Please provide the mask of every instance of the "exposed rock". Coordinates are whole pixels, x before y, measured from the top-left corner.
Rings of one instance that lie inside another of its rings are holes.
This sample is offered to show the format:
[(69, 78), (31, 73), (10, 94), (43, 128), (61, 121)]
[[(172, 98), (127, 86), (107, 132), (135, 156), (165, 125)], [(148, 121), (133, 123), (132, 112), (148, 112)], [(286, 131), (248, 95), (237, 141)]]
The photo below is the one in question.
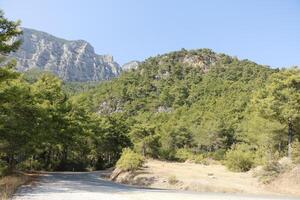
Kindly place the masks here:
[(155, 182), (156, 180), (157, 182), (157, 177), (152, 176), (148, 177), (143, 177), (140, 171), (123, 171), (117, 168), (111, 173), (110, 180), (115, 182), (120, 183), (132, 185), (141, 186), (149, 186)]
[(168, 113), (173, 111), (174, 110), (170, 107), (163, 106), (159, 106), (157, 109), (157, 112), (160, 113)]
[(113, 170), (109, 178), (110, 180), (115, 181), (116, 181), (118, 177), (123, 171), (117, 168), (114, 170)]
[(100, 104), (98, 110), (98, 114), (109, 114), (123, 112), (121, 106), (121, 101), (117, 99), (112, 99), (109, 101), (105, 101)]
[[(199, 69), (205, 73), (209, 71), (209, 69), (213, 66), (220, 60), (221, 56), (221, 55), (214, 52), (209, 49), (201, 49), (197, 50), (192, 50), (188, 51), (186, 50), (176, 51), (159, 56), (158, 65), (160, 66), (164, 66), (167, 71), (171, 69), (167, 69), (171, 62), (172, 63), (182, 64), (182, 66), (188, 66)], [(168, 76), (168, 73), (164, 75)]]
[(210, 56), (205, 57), (194, 55), (190, 56), (188, 55), (184, 57), (182, 61), (183, 63), (188, 64), (194, 67), (198, 67), (202, 69), (205, 73), (206, 72), (209, 70), (209, 66), (214, 65), (217, 60), (217, 58), (215, 57), (208, 57)]
[(95, 52), (93, 47), (87, 42), (83, 40), (70, 41), (55, 37), (47, 33), (30, 29), (23, 28), (23, 35), (19, 37), (23, 42), (20, 48), (17, 52), (11, 54), (11, 57), (17, 58), (17, 69), (20, 71), (26, 71), (35, 68), (50, 71), (57, 75), (65, 81), (97, 81), (110, 79), (119, 75), (121, 71), (119, 64), (114, 61), (112, 56), (108, 55), (97, 55)]
[(122, 70), (125, 71), (133, 70), (137, 69), (140, 63), (139, 61), (133, 61), (129, 62), (125, 64), (122, 66)]

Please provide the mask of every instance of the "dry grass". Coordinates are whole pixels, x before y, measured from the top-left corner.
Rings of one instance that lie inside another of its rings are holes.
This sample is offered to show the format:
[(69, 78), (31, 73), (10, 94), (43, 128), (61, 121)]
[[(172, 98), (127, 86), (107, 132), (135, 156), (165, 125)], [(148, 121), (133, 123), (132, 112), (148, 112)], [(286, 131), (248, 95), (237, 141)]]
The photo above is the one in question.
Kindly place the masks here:
[(29, 183), (34, 180), (37, 175), (33, 174), (27, 174), (18, 172), (10, 175), (8, 175), (0, 179), (0, 200), (6, 200), (10, 198), (12, 196), (19, 186)]
[[(264, 193), (261, 186), (258, 182), (256, 178), (254, 178), (250, 172), (246, 173), (241, 172), (241, 173), (232, 172), (228, 170), (223, 166), (219, 164), (214, 164), (208, 165), (188, 163), (165, 162), (154, 160), (150, 160), (146, 165), (145, 171), (148, 173), (143, 176), (149, 176), (154, 175), (159, 180), (152, 185), (155, 187), (165, 187), (173, 189), (180, 189), (197, 191), (216, 192), (224, 192), (251, 193)], [(168, 177), (174, 175), (175, 175), (180, 184), (172, 185), (166, 184), (168, 181)]]
[(179, 182), (175, 175), (173, 175), (168, 178), (168, 183), (172, 185), (174, 185), (178, 183)]
[(282, 174), (275, 180), (268, 185), (269, 189), (273, 191), (277, 191), (281, 193), (286, 194), (298, 196), (300, 196), (300, 165), (296, 166), (293, 169)]
[[(263, 184), (257, 178), (253, 176), (254, 171), (244, 172), (230, 172), (227, 168), (220, 164), (202, 165), (204, 164), (184, 163), (170, 162), (154, 160), (147, 160), (144, 168), (139, 170), (134, 173), (120, 174), (115, 181), (123, 183), (144, 186), (155, 188), (159, 188), (205, 192), (241, 193), (254, 194), (270, 194), (268, 195), (282, 194), (299, 195), (300, 187), (295, 183), (300, 181), (299, 177), (294, 174), (299, 174), (298, 171), (289, 176), (294, 176), (295, 182), (292, 183), (290, 178), (283, 179), (289, 183), (280, 184), (280, 185), (287, 188), (287, 184), (294, 184), (289, 188), (293, 187), (293, 191), (282, 191), (270, 189), (276, 187), (273, 185), (271, 186)], [(286, 173), (284, 177), (288, 177)], [(279, 185), (279, 183), (275, 184)]]

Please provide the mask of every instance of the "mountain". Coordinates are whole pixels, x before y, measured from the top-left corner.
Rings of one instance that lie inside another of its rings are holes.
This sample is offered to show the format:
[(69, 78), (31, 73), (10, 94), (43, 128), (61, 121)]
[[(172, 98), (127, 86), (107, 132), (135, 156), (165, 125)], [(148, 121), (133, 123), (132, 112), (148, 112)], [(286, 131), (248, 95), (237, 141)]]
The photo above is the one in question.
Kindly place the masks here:
[[(274, 70), (247, 60), (242, 60), (223, 54), (218, 54), (208, 49), (190, 50), (192, 51), (182, 50), (169, 53), (149, 58), (142, 62), (133, 61), (123, 66), (123, 73), (117, 78), (112, 81), (103, 84), (91, 91), (87, 98), (97, 98), (86, 102), (92, 102), (96, 104), (88, 104), (91, 109), (101, 113), (119, 112), (122, 110), (136, 113), (145, 111), (158, 112), (170, 111), (182, 106), (190, 106), (205, 100), (215, 101), (227, 93), (232, 96), (237, 94), (239, 99), (244, 94), (247, 101), (250, 99), (249, 95), (258, 87), (263, 84), (265, 80)], [(208, 99), (210, 95), (215, 98)], [(236, 89), (238, 93), (233, 94)], [(242, 88), (233, 88), (234, 86)]]
[[(138, 149), (146, 144), (155, 144), (153, 149), (146, 147), (146, 151), (150, 155), (167, 159), (174, 158), (177, 149), (190, 147), (199, 152), (216, 152), (216, 157), (221, 158), (229, 148), (241, 138), (241, 125), (246, 119), (248, 115), (252, 100), (258, 90), (265, 87), (270, 76), (278, 71), (269, 67), (257, 64), (248, 60), (240, 60), (234, 57), (223, 54), (216, 53), (208, 49), (189, 50), (182, 50), (151, 57), (141, 62), (136, 70), (129, 70), (122, 73), (119, 77), (107, 82), (102, 83), (90, 90), (73, 97), (74, 102), (78, 102), (78, 106), (101, 115), (120, 116), (126, 119), (132, 130), (134, 146)], [(141, 135), (142, 139), (136, 140)]]
[(71, 41), (59, 38), (44, 32), (26, 28), (23, 28), (23, 34), (20, 38), (23, 42), (21, 46), (17, 52), (11, 54), (10, 56), (16, 58), (17, 62), (17, 69), (20, 71), (27, 71), (33, 69), (38, 69), (52, 72), (57, 75), (62, 79), (66, 81), (77, 81), (81, 82), (88, 81), (96, 81), (107, 80), (112, 78), (118, 76), (121, 71), (121, 68), (118, 63), (114, 61), (112, 56), (108, 55), (97, 55), (95, 52), (93, 47), (87, 42), (83, 40), (77, 40)]
[[(146, 112), (153, 113), (171, 113), (182, 107), (186, 108), (199, 107), (199, 116), (203, 112), (209, 111), (218, 113), (218, 109), (223, 110), (226, 108), (229, 113), (234, 113), (233, 119), (241, 119), (246, 108), (250, 101), (252, 94), (259, 88), (263, 86), (266, 80), (275, 70), (265, 66), (259, 65), (248, 60), (240, 60), (234, 57), (223, 54), (218, 54), (208, 49), (190, 50), (192, 51), (182, 50), (169, 53), (149, 58), (142, 62), (138, 63), (138, 67), (134, 70), (126, 70), (117, 78), (113, 80), (102, 84), (83, 95), (86, 100), (81, 100), (85, 107), (95, 112), (104, 114), (117, 113), (122, 113), (130, 115), (135, 115)], [(232, 112), (236, 109), (240, 109), (240, 113)]]

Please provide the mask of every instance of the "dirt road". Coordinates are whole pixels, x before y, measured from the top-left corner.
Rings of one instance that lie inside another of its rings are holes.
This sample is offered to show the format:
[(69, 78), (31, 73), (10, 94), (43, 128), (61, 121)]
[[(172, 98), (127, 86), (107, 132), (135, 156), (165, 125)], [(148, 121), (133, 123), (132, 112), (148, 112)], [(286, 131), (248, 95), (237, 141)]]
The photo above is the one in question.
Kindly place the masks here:
[(22, 186), (13, 197), (13, 200), (88, 200), (175, 200), (173, 199), (197, 200), (201, 199), (206, 200), (259, 200), (276, 199), (281, 200), (288, 199), (292, 200), (297, 198), (269, 197), (271, 196), (255, 196), (235, 195), (211, 193), (198, 193), (178, 191), (153, 189), (147, 189), (118, 184), (116, 183), (105, 180), (100, 177), (101, 172), (71, 173), (65, 172), (63, 173), (48, 173), (43, 175), (38, 182), (30, 186)]

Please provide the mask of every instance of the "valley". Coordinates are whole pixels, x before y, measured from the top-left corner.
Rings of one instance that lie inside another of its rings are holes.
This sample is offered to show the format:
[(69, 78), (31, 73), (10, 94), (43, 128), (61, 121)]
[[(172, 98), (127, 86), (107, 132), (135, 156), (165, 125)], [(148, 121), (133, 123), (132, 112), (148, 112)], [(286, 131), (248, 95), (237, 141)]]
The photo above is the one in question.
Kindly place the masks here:
[[(93, 46), (85, 40), (69, 40), (57, 37), (45, 32), (22, 27), (20, 21), (11, 21), (0, 12), (0, 199), (26, 200), (127, 199), (222, 199), (226, 200), (275, 199), (296, 199), (300, 195), (300, 70), (298, 66), (281, 67), (269, 66), (206, 48), (175, 49), (139, 60), (127, 61), (121, 67), (112, 55), (100, 55), (96, 53)], [(107, 27), (92, 25), (96, 29), (101, 27), (104, 34), (113, 23)], [(116, 45), (115, 40), (108, 43), (97, 43), (105, 45)], [(118, 37), (127, 35), (119, 32), (114, 32)]]

